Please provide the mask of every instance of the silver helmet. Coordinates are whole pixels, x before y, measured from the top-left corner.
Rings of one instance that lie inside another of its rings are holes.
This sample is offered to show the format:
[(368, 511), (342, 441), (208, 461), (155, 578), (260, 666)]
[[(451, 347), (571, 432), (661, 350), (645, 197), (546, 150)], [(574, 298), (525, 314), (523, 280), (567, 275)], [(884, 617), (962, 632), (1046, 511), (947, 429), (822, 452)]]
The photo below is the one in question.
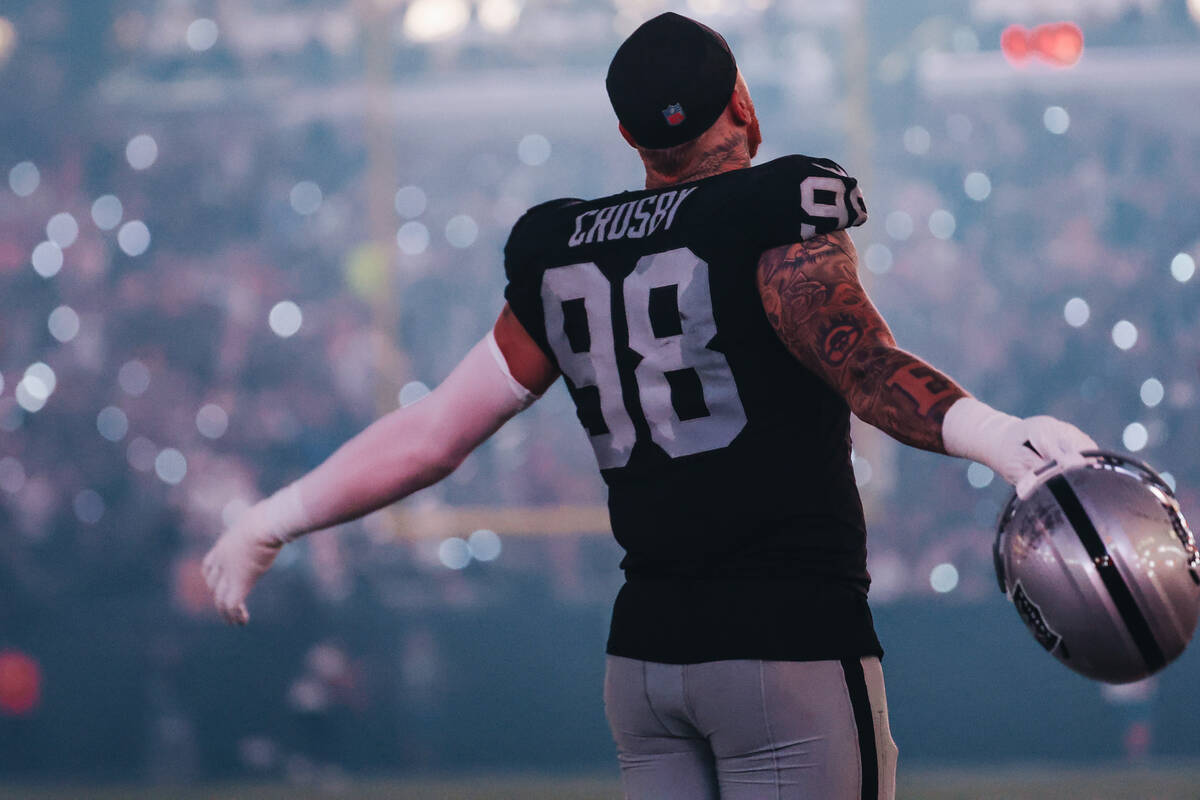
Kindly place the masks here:
[(1192, 637), (1200, 611), (1200, 554), (1171, 489), (1153, 469), (1131, 458), (1105, 452), (1087, 452), (1081, 465), (1048, 471), (1024, 500), (1014, 494), (1001, 516), (994, 548), (995, 568), (1002, 588), (1037, 641), (1068, 667), (1088, 677), (1112, 684), (1140, 680), (1158, 671), (1180, 655)]

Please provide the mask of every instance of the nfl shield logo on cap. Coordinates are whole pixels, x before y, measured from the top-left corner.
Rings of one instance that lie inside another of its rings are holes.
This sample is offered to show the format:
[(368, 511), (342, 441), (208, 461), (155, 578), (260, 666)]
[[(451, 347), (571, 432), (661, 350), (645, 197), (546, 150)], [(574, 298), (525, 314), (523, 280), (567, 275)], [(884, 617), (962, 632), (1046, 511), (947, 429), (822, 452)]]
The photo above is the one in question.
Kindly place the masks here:
[(680, 103), (675, 103), (662, 110), (662, 113), (669, 125), (674, 127), (679, 125), (684, 121), (686, 117)]

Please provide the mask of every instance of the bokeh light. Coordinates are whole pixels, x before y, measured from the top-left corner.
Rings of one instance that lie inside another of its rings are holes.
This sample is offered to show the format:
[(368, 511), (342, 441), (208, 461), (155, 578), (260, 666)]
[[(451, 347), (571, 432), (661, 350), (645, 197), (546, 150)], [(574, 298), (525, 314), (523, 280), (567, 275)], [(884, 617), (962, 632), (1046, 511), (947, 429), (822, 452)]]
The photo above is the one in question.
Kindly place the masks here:
[(1191, 255), (1187, 253), (1178, 253), (1173, 257), (1170, 268), (1173, 278), (1181, 283), (1185, 283), (1191, 279), (1195, 273), (1196, 269), (1195, 261)]
[(85, 524), (91, 525), (99, 521), (105, 513), (106, 507), (102, 497), (95, 491), (91, 489), (84, 489), (77, 493), (73, 500), (73, 509), (78, 520)]
[(993, 481), (995, 474), (993, 470), (985, 465), (977, 462), (972, 462), (967, 469), (967, 478), (970, 485), (975, 488), (980, 489), (984, 488), (990, 485)]
[[(171, 774), (209, 786), (232, 768), (283, 793), (360, 794), (359, 777), (408, 761), (487, 779), (487, 769), (558, 769), (610, 756), (603, 741), (557, 750), (534, 737), (520, 748), (454, 747), (463, 704), (505, 717), (536, 700), (507, 673), (469, 674), (507, 624), (541, 614), (593, 636), (619, 582), (619, 548), (605, 532), (605, 492), (568, 390), (560, 386), (499, 432), (444, 483), (350, 526), (353, 548), (318, 534), (287, 548), (251, 597), (248, 637), (222, 630), (199, 564), (221, 529), (391, 409), (419, 404), (493, 320), (505, 281), (500, 246), (529, 207), (554, 197), (641, 196), (640, 159), (620, 138), (600, 84), (620, 35), (663, 10), (696, 11), (731, 38), (767, 129), (760, 163), (800, 150), (840, 160), (862, 185), (873, 220), (855, 230), (861, 272), (901, 342), (1008, 412), (1069, 418), (1105, 445), (1171, 469), (1186, 513), (1200, 486), (1194, 419), (1200, 405), (1199, 230), (1186, 222), (1200, 198), (1186, 125), (1190, 80), (1169, 71), (1187, 59), (1182, 3), (1136, 0), (1137, 19), (1076, 2), (1078, 14), (1032, 17), (996, 0), (916, 7), (747, 0), (532, 4), (527, 0), (416, 0), (85, 2), (19, 0), (6, 9), (22, 37), (0, 74), (11, 108), (0, 160), (0, 295), (9, 300), (0, 351), (0, 574), (23, 577), (0, 605), (43, 624), (23, 646), (44, 663), (46, 696), (34, 737), (11, 755), (30, 786), (101, 776), (122, 786)], [(934, 623), (891, 644), (898, 662), (937, 652), (938, 632), (961, 630), (997, 603), (989, 532), (1011, 490), (1003, 474), (970, 460), (940, 460), (859, 437), (852, 470), (873, 528), (871, 597), (881, 619), (911, 612)], [(258, 721), (222, 741), (203, 702), (220, 689), (199, 665), (216, 642), (241, 638), (274, 682), (239, 698), (238, 717)], [(1019, 71), (996, 50), (1001, 29), (1075, 16), (1100, 46), (1073, 72), (1034, 59)], [(587, 301), (562, 310), (575, 348), (600, 358), (614, 342), (639, 439), (660, 438), (639, 407), (619, 286), (616, 328), (597, 327), (589, 284)], [(1037, 758), (1037, 742), (979, 735), (950, 755), (1005, 772), (1009, 760)], [(1007, 610), (1011, 636), (1027, 637), (1019, 653), (997, 638), (979, 638), (989, 664), (1058, 671)], [(1094, 761), (1128, 748), (1124, 727), (1073, 726), (1068, 754)], [(525, 649), (579, 664), (585, 638), (535, 626)], [(114, 744), (166, 742), (112, 761), (62, 709), (101, 719)], [(1019, 698), (992, 690), (999, 735), (1029, 726)], [(909, 759), (935, 760), (945, 737), (909, 734)], [(287, 702), (292, 683), (316, 686), (315, 716)], [(108, 676), (104, 715), (81, 669), (98, 666)], [(307, 627), (279, 612), (298, 596), (322, 618)], [(934, 710), (939, 719), (961, 717), (971, 696), (961, 693)], [(398, 636), (358, 636), (398, 616), (412, 620)], [(95, 635), (114, 610), (128, 612), (104, 649)], [(661, 290), (651, 300), (655, 328), (676, 310)], [(597, 698), (573, 672), (563, 698)], [(425, 736), (373, 736), (422, 719)], [(1173, 749), (1157, 720), (1149, 760)], [(686, 245), (660, 228), (647, 253)], [(930, 681), (945, 681), (954, 664), (927, 658)], [(340, 674), (314, 673), (331, 651), (343, 654)], [(714, 225), (756, 211), (715, 205)], [(1136, 337), (1125, 352), (1111, 334), (1123, 319)], [(312, 737), (295, 730), (296, 713), (317, 720)], [(875, 176), (855, 152), (876, 149)], [(166, 676), (172, 698), (145, 691)], [(1168, 673), (1153, 699), (1173, 698)], [(382, 689), (368, 672), (389, 664)], [(596, 260), (588, 248), (560, 263)], [(833, 180), (817, 202), (840, 197)]]
[(957, 586), (959, 582), (959, 573), (956, 567), (951, 563), (941, 563), (932, 568), (930, 573), (929, 580), (931, 586), (937, 593), (947, 593), (954, 590)]
[(218, 39), (219, 33), (218, 25), (214, 20), (207, 18), (199, 18), (194, 20), (188, 25), (185, 36), (188, 47), (194, 51), (199, 52), (207, 51), (215, 45)]
[(885, 228), (889, 236), (899, 241), (904, 241), (911, 237), (914, 230), (914, 222), (911, 216), (907, 213), (903, 211), (893, 211), (886, 216), (885, 223)]
[(27, 197), (34, 193), (40, 184), (40, 172), (34, 163), (30, 161), (22, 161), (11, 168), (8, 175), (10, 190), (19, 197)]
[(450, 569), (461, 570), (469, 564), (472, 558), (470, 546), (466, 541), (458, 537), (451, 537), (442, 541), (438, 548), (438, 557), (442, 564)]
[(129, 428), (128, 418), (124, 411), (114, 406), (107, 406), (98, 413), (96, 422), (98, 431), (102, 437), (112, 442), (117, 442), (124, 438)]
[(96, 199), (92, 204), (91, 213), (94, 224), (101, 230), (111, 230), (119, 224), (123, 215), (123, 207), (121, 201), (115, 195), (107, 194)]
[(969, 198), (977, 202), (983, 202), (990, 196), (992, 189), (992, 185), (989, 177), (983, 172), (975, 171), (968, 173), (964, 180), (964, 191)]
[(468, 215), (462, 214), (453, 217), (446, 223), (445, 236), (448, 242), (453, 246), (460, 249), (468, 247), (474, 243), (478, 234), (478, 226), (474, 219)]
[(1139, 392), (1140, 399), (1145, 406), (1152, 408), (1158, 406), (1164, 398), (1165, 394), (1165, 386), (1156, 378), (1152, 377), (1145, 380), (1141, 385)]
[(26, 376), (22, 381), (18, 382), (15, 394), (20, 405), (27, 411), (37, 411), (41, 409), (50, 395), (49, 389), (39, 378)]
[(139, 360), (133, 359), (122, 364), (118, 371), (118, 384), (126, 394), (136, 397), (144, 394), (149, 387), (151, 380), (150, 372), (146, 365)]
[(46, 399), (57, 389), (57, 376), (51, 367), (43, 362), (35, 362), (25, 369), (22, 382), (28, 384), (28, 391), (36, 396)]
[(929, 229), (932, 235), (939, 239), (945, 240), (951, 238), (955, 231), (957, 223), (953, 214), (945, 209), (938, 209), (931, 213), (928, 223)]
[(852, 453), (852, 468), (856, 485), (860, 488), (866, 487), (871, 481), (874, 476), (874, 471), (871, 463), (868, 459), (857, 453)]
[(64, 249), (69, 247), (77, 240), (79, 228), (74, 216), (67, 212), (61, 212), (51, 217), (46, 226), (47, 239)]
[(420, 216), (427, 208), (427, 198), (425, 192), (419, 187), (412, 185), (407, 185), (397, 190), (394, 200), (394, 204), (397, 214), (406, 219), (413, 219)]
[(165, 448), (155, 456), (154, 469), (156, 474), (163, 482), (173, 485), (180, 483), (187, 474), (187, 464), (186, 459), (180, 451), (174, 448)]
[(880, 243), (873, 243), (866, 248), (864, 262), (868, 270), (874, 274), (881, 275), (890, 271), (893, 265), (893, 253), (887, 246)]
[(141, 256), (149, 247), (151, 239), (150, 232), (145, 223), (139, 220), (132, 220), (122, 225), (118, 232), (118, 245), (125, 254), (131, 257)]
[(30, 413), (36, 413), (44, 407), (50, 395), (50, 391), (38, 377), (27, 377), (19, 381), (14, 391), (15, 398), (19, 406), (24, 410)]
[(931, 144), (931, 137), (929, 131), (925, 128), (921, 126), (911, 126), (904, 131), (903, 138), (903, 145), (908, 152), (914, 155), (924, 155), (929, 152)]
[(196, 426), (198, 431), (208, 439), (217, 439), (224, 435), (228, 428), (228, 416), (223, 408), (215, 404), (206, 404), (199, 409), (196, 416)]
[(80, 328), (80, 320), (78, 315), (70, 306), (62, 305), (53, 309), (48, 317), (48, 328), (52, 336), (61, 343), (71, 342), (77, 335)]
[(416, 221), (410, 221), (401, 226), (397, 233), (396, 241), (400, 250), (407, 255), (413, 256), (422, 253), (427, 249), (430, 239), (428, 230), (424, 224)]
[(1149, 432), (1145, 425), (1139, 422), (1134, 422), (1127, 425), (1124, 429), (1122, 435), (1122, 442), (1126, 450), (1133, 452), (1138, 452), (1145, 448), (1149, 440)]
[(1163, 471), (1160, 476), (1171, 490), (1172, 492), (1176, 491), (1176, 479), (1172, 473)]
[(158, 157), (158, 146), (156, 141), (151, 135), (142, 133), (132, 137), (126, 145), (126, 159), (132, 168), (139, 171), (147, 169), (155, 163)]
[(19, 406), (25, 411), (31, 413), (37, 413), (46, 405), (49, 396), (44, 387), (36, 380), (18, 382), (14, 393), (15, 398)]
[(413, 0), (406, 9), (403, 19), (403, 31), (408, 38), (417, 42), (430, 42), (450, 37), (465, 28), (470, 18), (470, 9), (464, 0)]
[(56, 275), (62, 268), (64, 261), (63, 251), (56, 243), (45, 241), (38, 244), (34, 249), (31, 256), (31, 263), (37, 274), (44, 278), (50, 278)]
[(1114, 326), (1112, 330), (1112, 340), (1117, 347), (1122, 350), (1129, 350), (1135, 345), (1138, 339), (1138, 331), (1135, 325), (1131, 322), (1127, 320), (1120, 320)]
[(410, 381), (402, 386), (398, 394), (398, 402), (403, 407), (411, 405), (424, 397), (430, 393), (430, 389), (425, 383), (418, 381)]
[(1055, 105), (1046, 108), (1043, 117), (1043, 123), (1047, 131), (1053, 134), (1060, 135), (1065, 134), (1069, 128), (1070, 124), (1070, 118), (1068, 113), (1063, 107)]
[(551, 153), (551, 144), (547, 138), (540, 134), (532, 133), (523, 137), (518, 144), (518, 157), (522, 163), (531, 166), (540, 166), (549, 160)]
[(268, 323), (271, 330), (278, 336), (282, 338), (287, 338), (292, 336), (300, 330), (303, 319), (302, 311), (295, 302), (288, 300), (277, 302), (270, 310), (268, 317)]
[(24, 487), (27, 477), (24, 467), (19, 460), (11, 456), (0, 457), (0, 489), (10, 494), (16, 494)]
[(493, 531), (488, 529), (479, 529), (470, 534), (467, 541), (471, 556), (480, 562), (489, 562), (498, 558), (502, 549), (500, 537)]
[[(0, 716), (23, 717), (31, 716), (37, 711), (42, 695), (42, 671), (37, 661), (23, 652), (13, 649), (0, 650)], [(0, 22), (8, 22), (1, 17)]]
[(154, 443), (145, 437), (139, 436), (131, 440), (126, 450), (127, 460), (131, 467), (140, 472), (148, 472), (154, 468), (155, 460), (158, 454), (158, 450)]
[(477, 17), (482, 27), (491, 32), (499, 34), (507, 32), (514, 28), (519, 19), (521, 11), (521, 4), (516, 0), (481, 0), (477, 8)]
[(292, 209), (298, 214), (306, 216), (315, 213), (321, 206), (323, 199), (323, 194), (319, 186), (314, 182), (306, 180), (295, 184), (290, 191), (289, 198)]
[(1083, 298), (1075, 297), (1068, 300), (1064, 307), (1063, 314), (1067, 323), (1073, 327), (1079, 328), (1086, 324), (1090, 317), (1090, 308), (1087, 302)]

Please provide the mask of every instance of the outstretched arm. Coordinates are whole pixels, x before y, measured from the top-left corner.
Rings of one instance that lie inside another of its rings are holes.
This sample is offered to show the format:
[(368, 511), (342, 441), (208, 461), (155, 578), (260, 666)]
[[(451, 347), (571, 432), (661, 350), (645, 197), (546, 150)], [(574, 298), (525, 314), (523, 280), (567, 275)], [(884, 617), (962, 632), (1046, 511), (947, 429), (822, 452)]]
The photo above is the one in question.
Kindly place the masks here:
[(314, 470), (247, 510), (218, 541), (203, 561), (204, 576), (225, 619), (244, 624), (249, 618), (243, 601), (259, 577), (269, 568), (281, 546), (303, 534), (358, 518), (433, 484), (450, 474), (468, 454), (515, 414), (529, 405), (553, 382), (558, 373), (506, 306), (492, 331), (469, 352), (442, 384), (420, 401), (387, 414), (348, 441)]
[(357, 518), (402, 499), (445, 478), (457, 468), (468, 455), (513, 416), (536, 400), (557, 377), (557, 372), (506, 305), (490, 334), (474, 346), (446, 379), (426, 397), (409, 406), (391, 412), (342, 445), (325, 462), (297, 481), (307, 518), (302, 532), (324, 528)]
[(757, 273), (759, 291), (768, 319), (783, 343), (796, 358), (840, 393), (857, 416), (904, 443), (924, 449), (983, 462), (1023, 492), (1031, 486), (1033, 471), (1050, 459), (1065, 465), (1081, 451), (1096, 448), (1095, 442), (1073, 426), (1045, 415), (1021, 419), (999, 412), (971, 397), (951, 379), (918, 358), (898, 348), (888, 326), (871, 303), (858, 277), (856, 252), (847, 231), (842, 230), (766, 251), (760, 258)]

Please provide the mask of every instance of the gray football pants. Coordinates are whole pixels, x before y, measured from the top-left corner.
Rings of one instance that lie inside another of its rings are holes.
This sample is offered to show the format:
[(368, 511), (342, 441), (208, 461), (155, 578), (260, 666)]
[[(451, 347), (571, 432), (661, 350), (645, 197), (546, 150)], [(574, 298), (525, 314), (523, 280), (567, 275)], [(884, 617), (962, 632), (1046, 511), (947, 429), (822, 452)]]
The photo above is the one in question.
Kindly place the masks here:
[(893, 799), (897, 749), (890, 735), (882, 671), (878, 658), (802, 662), (733, 660), (675, 666), (608, 655), (604, 693), (606, 712), (617, 747), (625, 800), (879, 800)]

